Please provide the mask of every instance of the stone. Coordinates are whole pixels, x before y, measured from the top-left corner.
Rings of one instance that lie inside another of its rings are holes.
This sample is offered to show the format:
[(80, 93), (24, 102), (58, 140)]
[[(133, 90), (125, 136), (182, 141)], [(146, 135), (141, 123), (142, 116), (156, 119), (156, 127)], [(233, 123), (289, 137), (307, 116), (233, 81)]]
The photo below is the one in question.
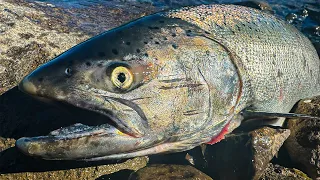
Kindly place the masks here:
[[(304, 119), (291, 119), (287, 121), (287, 127), (291, 130), (291, 134), (285, 143), (285, 146), (292, 160), (296, 163), (301, 165), (299, 168), (308, 174), (312, 179), (320, 178), (320, 120)], [(300, 101), (297, 106), (294, 112), (302, 114), (308, 114), (312, 116), (320, 116), (320, 96), (310, 98)]]
[(0, 172), (0, 179), (3, 180), (19, 180), (42, 179), (63, 179), (67, 180), (82, 179), (94, 180), (104, 175), (114, 173), (120, 170), (124, 169), (137, 170), (145, 166), (148, 160), (144, 157), (139, 157), (132, 159), (128, 160), (123, 163), (104, 165), (97, 166), (91, 167), (87, 167), (72, 169), (52, 171), (38, 172), (24, 172), (5, 174), (1, 174)]
[(260, 180), (268, 180), (272, 179), (283, 180), (312, 180), (308, 176), (301, 171), (297, 169), (293, 168), (294, 169), (288, 168), (286, 168), (275, 164), (269, 163), (265, 171), (260, 178)]
[(272, 8), (269, 4), (269, 3), (265, 1), (255, 0), (250, 0), (248, 1), (242, 1), (234, 3), (235, 4), (244, 6), (253, 8), (261, 10), (268, 13), (274, 14), (274, 12)]
[[(254, 130), (250, 132), (236, 133), (229, 135), (222, 141), (216, 144), (207, 147), (206, 149), (204, 158), (208, 166), (205, 170), (201, 169), (202, 171), (215, 179), (232, 179), (236, 180), (247, 179), (258, 179), (263, 173), (269, 163), (276, 154), (290, 133), (290, 130), (286, 129), (266, 127), (262, 127), (262, 128)], [(196, 165), (201, 164), (198, 157), (193, 156)]]
[(154, 7), (145, 3), (133, 2), (129, 2), (120, 4), (114, 1), (112, 5), (93, 5), (80, 8), (64, 7), (55, 7), (54, 5), (37, 1), (32, 2), (23, 0), (1, 0), (0, 4), (0, 66), (8, 70), (2, 72), (0, 78), (0, 95), (13, 87), (26, 75), (37, 67), (70, 48), (75, 45), (93, 36), (132, 20), (155, 11)]
[(143, 168), (135, 172), (130, 175), (129, 180), (170, 180), (168, 179), (177, 180), (212, 180), (212, 178), (193, 167), (188, 165), (173, 165), (160, 164), (156, 165), (151, 165)]
[(12, 147), (14, 147), (15, 141), (15, 139), (10, 138), (6, 138), (0, 137), (0, 152)]

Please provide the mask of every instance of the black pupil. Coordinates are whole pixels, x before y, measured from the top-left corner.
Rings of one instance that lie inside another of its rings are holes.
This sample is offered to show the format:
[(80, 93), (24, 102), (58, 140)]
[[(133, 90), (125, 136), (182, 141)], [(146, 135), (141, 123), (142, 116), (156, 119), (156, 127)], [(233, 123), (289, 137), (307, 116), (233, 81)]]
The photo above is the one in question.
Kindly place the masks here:
[(119, 73), (117, 78), (121, 83), (125, 82), (126, 79), (126, 75), (123, 73)]

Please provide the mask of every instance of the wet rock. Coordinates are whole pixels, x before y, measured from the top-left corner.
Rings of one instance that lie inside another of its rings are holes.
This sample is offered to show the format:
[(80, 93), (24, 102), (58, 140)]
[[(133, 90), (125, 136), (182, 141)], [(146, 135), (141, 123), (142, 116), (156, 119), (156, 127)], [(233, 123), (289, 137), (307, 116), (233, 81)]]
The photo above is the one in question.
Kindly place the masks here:
[(264, 1), (253, 0), (251, 1), (244, 1), (233, 3), (235, 4), (244, 6), (253, 8), (261, 10), (265, 12), (267, 12), (273, 14), (274, 14), (274, 12), (268, 2)]
[[(312, 179), (320, 178), (320, 124), (319, 120), (301, 119), (293, 119), (288, 121), (287, 126), (291, 131), (291, 134), (285, 144), (288, 151), (292, 160), (297, 163), (301, 165), (301, 169), (309, 175)], [(320, 116), (320, 96), (312, 98), (303, 100), (298, 103), (295, 113), (308, 114), (314, 116)]]
[(270, 163), (269, 163), (265, 171), (260, 178), (260, 180), (270, 180), (274, 179), (281, 180), (312, 180), (308, 176), (299, 170), (293, 168), (293, 169), (286, 168), (281, 166)]
[(136, 158), (128, 160), (123, 163), (116, 164), (104, 165), (93, 167), (87, 167), (74, 169), (54, 171), (40, 172), (26, 172), (7, 174), (0, 174), (0, 179), (3, 180), (17, 180), (42, 179), (54, 179), (52, 180), (59, 179), (67, 179), (71, 180), (78, 179), (84, 179), (93, 180), (98, 178), (106, 174), (110, 174), (118, 171), (124, 169), (137, 170), (145, 166), (147, 162), (147, 158), (143, 158), (139, 157), (141, 158)]
[[(80, 8), (69, 8), (56, 7), (51, 4), (38, 1), (10, 0), (0, 1), (0, 68), (1, 73), (0, 80), (0, 94), (15, 86), (23, 77), (41, 64), (49, 60), (77, 44), (93, 36), (129, 21), (154, 12), (153, 6), (136, 2), (118, 3), (112, 3), (112, 5), (93, 5)], [(7, 71), (2, 70), (7, 68)]]
[[(219, 143), (215, 144), (211, 146), (207, 146), (205, 154), (205, 161), (209, 164), (206, 170), (200, 169), (201, 170), (215, 179), (232, 179), (236, 180), (247, 179), (258, 179), (263, 173), (269, 162), (276, 154), (290, 133), (290, 131), (286, 129), (276, 129), (268, 127), (264, 127), (259, 129), (252, 131), (248, 133), (239, 133), (230, 135), (224, 140)], [(197, 162), (197, 158), (193, 157), (195, 158), (195, 165), (200, 164)]]
[(195, 180), (199, 179), (204, 180), (213, 180), (209, 176), (203, 173), (195, 168), (191, 166), (185, 165), (167, 165), (164, 164), (160, 165), (151, 165), (141, 169), (131, 174), (129, 180), (163, 180), (167, 179), (182, 180)]
[(4, 138), (0, 137), (0, 152), (5, 150), (6, 149), (7, 149), (14, 146), (15, 142), (15, 140), (10, 138)]
[(291, 13), (289, 14), (285, 17), (287, 22), (292, 23), (298, 18), (298, 15), (294, 13)]

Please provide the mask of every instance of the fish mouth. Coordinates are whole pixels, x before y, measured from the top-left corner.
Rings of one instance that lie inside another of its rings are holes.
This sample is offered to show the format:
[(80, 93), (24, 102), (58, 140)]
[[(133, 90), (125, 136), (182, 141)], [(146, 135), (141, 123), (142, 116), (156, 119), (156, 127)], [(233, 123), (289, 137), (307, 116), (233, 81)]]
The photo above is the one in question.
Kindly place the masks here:
[(82, 123), (78, 123), (51, 131), (46, 136), (28, 137), (22, 137), (16, 141), (16, 147), (25, 154), (28, 155), (38, 157), (49, 160), (86, 160), (103, 158), (104, 159), (117, 159), (126, 158), (128, 153), (135, 153), (135, 156), (140, 156), (139, 151), (142, 150), (147, 149), (163, 141), (162, 139), (149, 133), (145, 134), (142, 136), (135, 136), (127, 132), (131, 132), (128, 127), (124, 130), (114, 121), (120, 121), (119, 118), (112, 114), (101, 113), (100, 110), (92, 109), (94, 108), (74, 107), (80, 110), (84, 109), (94, 117), (99, 116), (101, 120), (105, 116), (105, 121), (99, 120), (99, 124), (95, 123), (90, 125), (85, 124), (84, 120), (81, 120)]
[[(25, 154), (50, 160), (88, 160), (93, 159), (97, 160), (104, 159), (116, 159), (127, 158), (135, 156), (145, 155), (143, 150), (150, 148), (163, 141), (162, 137), (158, 135), (152, 135), (146, 127), (145, 123), (141, 117), (141, 110), (125, 100), (113, 98), (108, 98), (107, 100), (117, 104), (119, 106), (123, 106), (127, 107), (132, 115), (132, 119), (128, 116), (124, 118), (123, 114), (118, 114), (111, 110), (100, 107), (104, 104), (98, 104), (93, 100), (97, 100), (104, 103), (107, 97), (86, 94), (86, 99), (78, 100), (80, 94), (77, 90), (76, 95), (73, 94), (63, 99), (54, 99), (49, 97), (41, 96), (41, 99), (48, 99), (51, 101), (61, 102), (78, 109), (87, 111), (92, 114), (93, 119), (97, 114), (101, 117), (105, 117), (105, 119), (98, 124), (88, 125), (82, 121), (78, 123), (51, 131), (48, 135), (33, 137), (22, 137), (16, 141), (16, 147)], [(18, 88), (27, 94), (38, 97), (39, 95), (34, 92), (28, 93), (28, 91), (34, 90), (34, 88), (28, 89), (30, 84), (24, 85), (23, 82)], [(140, 121), (133, 123), (127, 123), (136, 119)], [(85, 94), (81, 94), (82, 98)], [(92, 119), (88, 119), (87, 121), (91, 121)], [(128, 156), (128, 154), (132, 154), (132, 156)]]

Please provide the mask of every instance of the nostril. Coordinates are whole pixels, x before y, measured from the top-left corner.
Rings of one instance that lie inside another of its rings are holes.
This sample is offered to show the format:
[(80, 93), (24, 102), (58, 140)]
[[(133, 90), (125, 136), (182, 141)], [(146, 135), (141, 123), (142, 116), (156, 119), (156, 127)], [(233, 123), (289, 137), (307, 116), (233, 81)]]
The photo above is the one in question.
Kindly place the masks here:
[(71, 76), (72, 75), (72, 71), (71, 68), (67, 68), (65, 69), (65, 73), (67, 76)]

